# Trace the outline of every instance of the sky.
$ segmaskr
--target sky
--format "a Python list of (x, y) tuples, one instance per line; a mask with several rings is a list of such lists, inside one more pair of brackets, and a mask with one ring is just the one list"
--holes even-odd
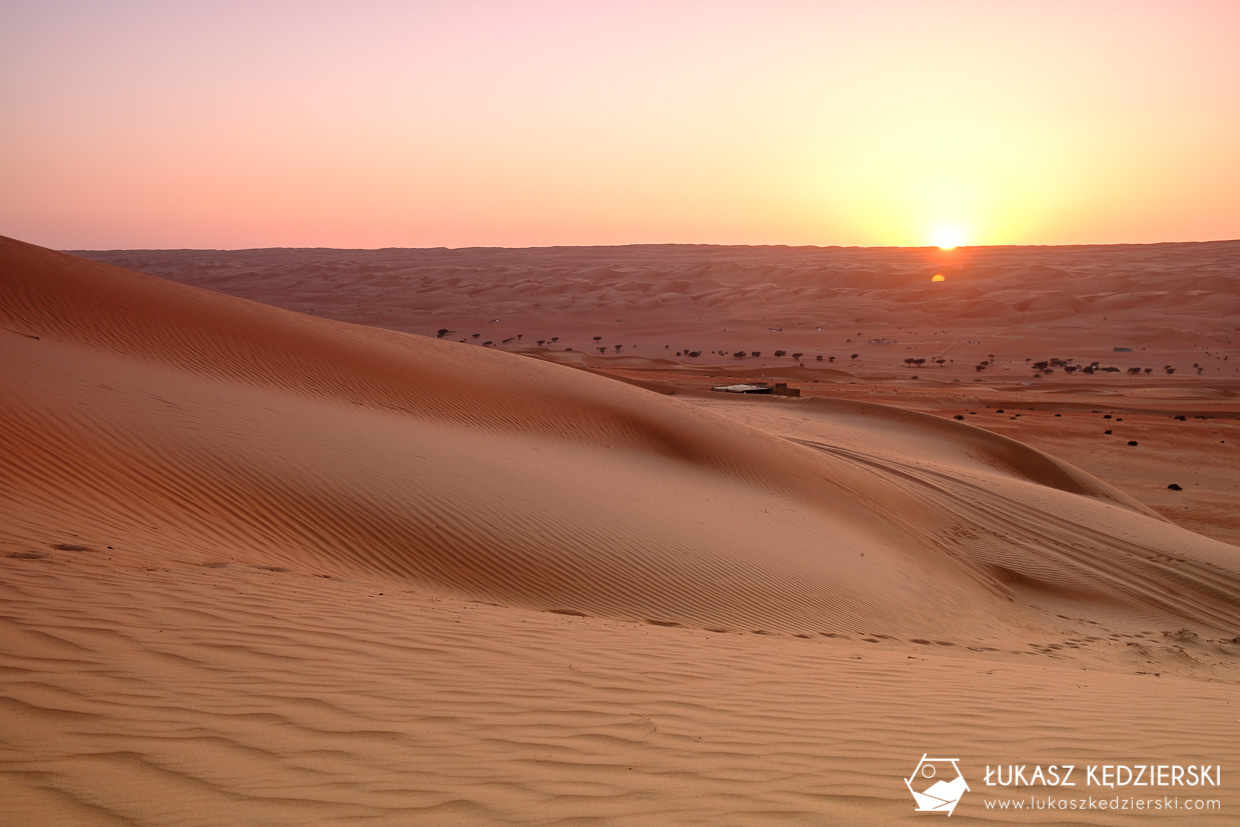
[(1240, 239), (1240, 0), (849, 0), (531, 1), (268, 0), (181, 2), (134, 0), (0, 0), (0, 234), (59, 249), (508, 246), (680, 243), (896, 246), (1161, 242)]

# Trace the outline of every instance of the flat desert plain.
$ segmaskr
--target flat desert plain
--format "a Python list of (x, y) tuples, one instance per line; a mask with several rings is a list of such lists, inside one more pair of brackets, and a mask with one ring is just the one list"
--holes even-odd
[[(886, 249), (666, 245), (594, 248), (56, 252), (0, 238), (0, 822), (7, 824), (937, 824), (947, 813), (917, 812), (923, 757), (952, 759), (968, 786), (949, 816), (964, 823), (1227, 824), (1240, 820), (1240, 242), (1119, 246)], [(1206, 784), (1124, 784), (1123, 767), (1206, 767)], [(785, 383), (797, 396), (712, 393), (713, 385)]]

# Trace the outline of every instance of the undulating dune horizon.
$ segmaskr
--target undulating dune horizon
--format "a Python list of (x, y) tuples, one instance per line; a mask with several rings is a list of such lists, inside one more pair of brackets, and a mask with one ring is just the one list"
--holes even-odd
[[(1137, 817), (1229, 824), (1240, 807), (1240, 716), (1234, 704), (1240, 661), (1240, 461), (1240, 241), (1158, 245), (962, 248), (806, 248), (639, 245), (603, 248), (58, 252), (0, 237), (0, 587), (4, 588), (0, 812), (14, 823), (816, 823), (880, 824), (921, 817), (911, 784), (925, 756), (952, 756), (969, 785), (953, 815), (1028, 823), (1012, 802), (1090, 796), (1176, 797), (1176, 809)], [(1221, 765), (1219, 784), (1129, 789), (992, 784), (991, 767), (1067, 765)], [(788, 386), (795, 395), (713, 393), (738, 382)], [(1130, 823), (1134, 814), (1093, 809), (1070, 823)]]

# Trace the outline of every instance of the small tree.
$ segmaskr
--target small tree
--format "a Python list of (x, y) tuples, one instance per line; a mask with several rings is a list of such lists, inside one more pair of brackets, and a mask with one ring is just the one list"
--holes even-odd
[(775, 357), (780, 358), (786, 355), (786, 351), (782, 350), (777, 350), (773, 352)]
[(757, 358), (761, 356), (761, 352), (759, 351), (752, 351), (751, 354), (752, 357)]
[(436, 338), (444, 338), (448, 334), (453, 332), (446, 328), (442, 328), (437, 331)]
[(744, 358), (746, 354), (745, 351), (737, 351), (732, 355), (738, 359)]
[(797, 352), (792, 354), (792, 358), (799, 361), (804, 354), (801, 352)]

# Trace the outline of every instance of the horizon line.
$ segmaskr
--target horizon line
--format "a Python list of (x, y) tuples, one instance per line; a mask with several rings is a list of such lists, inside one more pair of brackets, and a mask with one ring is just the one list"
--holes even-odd
[(429, 246), (336, 247), (328, 246), (299, 246), (279, 245), (229, 248), (211, 247), (169, 247), (57, 248), (61, 253), (145, 252), (219, 252), (232, 253), (279, 250), (373, 252), (400, 250), (456, 251), (503, 250), (515, 251), (585, 249), (614, 249), (646, 247), (774, 248), (804, 250), (911, 250), (938, 251), (948, 254), (961, 251), (991, 249), (1038, 248), (1121, 247), (1220, 244), (1240, 242), (1238, 238), (1183, 241), (1070, 243), (1066, 244), (973, 244), (944, 248), (937, 245), (870, 245), (758, 244), (729, 244), (705, 242), (634, 242), (619, 244), (568, 244), (513, 246), (491, 245), (472, 245), (453, 247), (441, 245)]

